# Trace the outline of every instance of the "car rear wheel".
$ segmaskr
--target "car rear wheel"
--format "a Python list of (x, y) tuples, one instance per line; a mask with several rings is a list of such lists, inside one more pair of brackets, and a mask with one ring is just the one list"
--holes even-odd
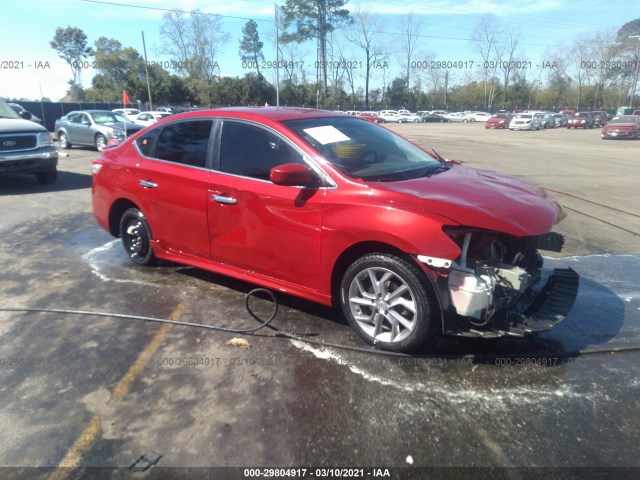
[(69, 143), (67, 135), (64, 133), (60, 132), (59, 134), (58, 132), (58, 138), (61, 148), (65, 149), (69, 149), (73, 146)]
[(101, 134), (97, 134), (95, 138), (95, 147), (98, 151), (102, 151), (105, 147), (107, 143), (105, 136)]
[(123, 213), (120, 222), (120, 234), (124, 248), (131, 261), (140, 265), (152, 265), (157, 261), (151, 246), (152, 234), (146, 219), (140, 210), (136, 208), (130, 208)]
[(344, 274), (341, 285), (340, 298), (342, 309), (349, 323), (364, 340), (373, 345), (388, 350), (400, 352), (412, 352), (424, 346), (433, 336), (435, 322), (432, 319), (432, 303), (424, 274), (414, 265), (398, 257), (387, 254), (376, 253), (363, 256), (354, 262)]

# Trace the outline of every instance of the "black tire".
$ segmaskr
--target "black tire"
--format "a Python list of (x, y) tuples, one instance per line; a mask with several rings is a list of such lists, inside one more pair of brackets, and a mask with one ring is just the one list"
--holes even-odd
[(144, 216), (140, 210), (136, 208), (130, 208), (124, 212), (120, 220), (120, 234), (125, 251), (132, 262), (141, 265), (151, 265), (155, 264), (157, 260), (155, 256), (151, 245), (152, 237), (151, 230)]
[(36, 178), (39, 183), (44, 184), (50, 184), (55, 182), (57, 178), (57, 170), (55, 169), (53, 170), (46, 171), (42, 172), (39, 172), (35, 173)]
[[(416, 266), (396, 256), (380, 253), (373, 253), (359, 258), (345, 271), (340, 288), (340, 302), (344, 315), (351, 326), (367, 343), (386, 350), (408, 353), (423, 348), (433, 337), (436, 330), (430, 290), (423, 272)], [(393, 301), (403, 299), (401, 303)]]
[(101, 134), (97, 134), (95, 138), (95, 148), (100, 152), (103, 150), (107, 143), (105, 136)]
[(62, 132), (58, 132), (58, 138), (61, 148), (66, 149), (70, 149), (72, 146), (68, 140), (68, 138), (66, 134)]

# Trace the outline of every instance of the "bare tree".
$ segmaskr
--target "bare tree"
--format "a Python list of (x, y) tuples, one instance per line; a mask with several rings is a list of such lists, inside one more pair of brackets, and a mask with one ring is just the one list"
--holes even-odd
[(577, 38), (570, 49), (569, 58), (569, 69), (568, 73), (571, 80), (576, 83), (577, 89), (577, 95), (576, 108), (580, 109), (583, 91), (588, 82), (593, 70), (590, 66), (591, 64), (591, 50), (590, 45), (591, 37), (584, 35)]
[(402, 47), (403, 63), (406, 62), (405, 69), (405, 74), (407, 81), (407, 89), (410, 88), (411, 63), (415, 56), (421, 34), (424, 27), (421, 19), (411, 12), (402, 18), (400, 31), (402, 36)]
[[(595, 68), (593, 74), (593, 78), (595, 85), (595, 93), (593, 107), (595, 110), (598, 105), (599, 94), (603, 89), (605, 84), (613, 78), (617, 72), (613, 66), (616, 66), (614, 60), (618, 53), (614, 43), (615, 35), (612, 31), (602, 31), (596, 33), (590, 42), (591, 52), (591, 62), (601, 68)], [(600, 101), (602, 104), (602, 97)]]
[(164, 16), (160, 31), (164, 40), (159, 52), (169, 56), (175, 65), (175, 70), (179, 73), (200, 81), (205, 86), (207, 98), (210, 105), (210, 93), (209, 89), (217, 68), (220, 75), (217, 59), (221, 48), (230, 38), (228, 34), (222, 32), (221, 20), (219, 16), (204, 13), (197, 9), (186, 15), (180, 11), (167, 12)]
[(500, 62), (501, 49), (497, 48), (497, 27), (496, 22), (493, 17), (485, 16), (475, 28), (472, 34), (472, 43), (483, 60), (479, 67), (484, 85), (484, 104), (489, 111), (497, 94), (495, 79)]
[(365, 101), (366, 109), (369, 110), (369, 95), (371, 72), (376, 63), (384, 59), (386, 55), (384, 48), (380, 43), (381, 33), (381, 25), (380, 21), (371, 11), (361, 4), (357, 4), (352, 13), (352, 17), (354, 21), (354, 25), (344, 32), (345, 37), (352, 43), (359, 48), (364, 51), (365, 57), (364, 67), (365, 71), (364, 75), (365, 81)]
[(495, 47), (496, 58), (500, 69), (502, 73), (503, 101), (506, 105), (508, 88), (513, 75), (524, 69), (526, 64), (523, 57), (518, 55), (518, 48), (520, 40), (520, 33), (508, 28), (504, 33), (504, 40), (501, 47), (497, 41)]

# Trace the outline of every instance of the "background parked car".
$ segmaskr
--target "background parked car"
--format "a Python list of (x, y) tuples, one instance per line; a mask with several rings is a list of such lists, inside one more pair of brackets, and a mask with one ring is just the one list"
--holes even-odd
[(491, 119), (492, 115), (486, 112), (481, 112), (476, 111), (472, 112), (465, 112), (466, 115), (470, 117), (470, 121), (474, 122), (477, 121), (482, 122), (486, 122), (490, 117)]
[(141, 111), (137, 109), (129, 108), (124, 108), (120, 109), (113, 109), (112, 111), (120, 114), (130, 121), (133, 122), (137, 116)]
[(0, 175), (9, 174), (35, 174), (37, 181), (44, 184), (51, 183), (57, 179), (58, 152), (53, 143), (49, 133), (43, 126), (25, 119), (17, 113), (0, 97)]
[(520, 113), (514, 116), (509, 125), (509, 130), (538, 130), (541, 128), (540, 121), (540, 117), (533, 113)]
[(8, 103), (8, 106), (12, 108), (21, 118), (37, 123), (41, 125), (44, 123), (40, 118), (23, 108), (20, 104), (14, 103)]
[(372, 122), (375, 123), (384, 123), (384, 120), (380, 117), (374, 112), (368, 111), (363, 111), (365, 112), (360, 112), (356, 115), (359, 117)]
[(405, 112), (401, 113), (399, 112), (398, 118), (399, 116), (398, 122), (401, 123), (417, 123), (421, 122), (421, 117), (412, 113), (408, 112), (409, 113)]
[(470, 117), (466, 114), (462, 112), (455, 112), (453, 113), (449, 113), (443, 116), (446, 118), (450, 121), (453, 122), (461, 122), (466, 123), (471, 121), (471, 117)]
[(498, 113), (487, 120), (484, 127), (488, 129), (493, 128), (500, 128), (504, 129), (508, 128), (510, 122), (513, 117), (508, 113)]
[(102, 151), (106, 145), (122, 143), (130, 134), (140, 131), (144, 127), (129, 121), (121, 115), (107, 110), (86, 110), (82, 111), (73, 111), (59, 119), (55, 123), (55, 131), (61, 147), (67, 149), (74, 145), (78, 145), (95, 147), (98, 151)]
[(134, 122), (135, 123), (140, 125), (147, 126), (157, 122), (161, 119), (171, 115), (170, 113), (158, 111), (150, 111), (146, 112), (142, 112), (135, 117)]
[(586, 111), (584, 112), (577, 112), (574, 116), (569, 118), (567, 124), (567, 129), (576, 128), (593, 128), (595, 123), (595, 117), (593, 112)]
[(564, 127), (567, 125), (568, 117), (567, 115), (559, 113), (555, 113), (557, 114), (553, 114), (554, 119), (556, 128), (557, 127)]
[(378, 113), (380, 118), (382, 118), (384, 122), (400, 123), (399, 122), (399, 116), (397, 111), (391, 110), (383, 110)]
[(612, 117), (605, 111), (596, 111), (592, 112), (594, 116), (594, 127), (604, 127), (607, 123)]
[(421, 121), (425, 123), (434, 122), (442, 123), (446, 123), (450, 121), (449, 119), (448, 119), (442, 115), (435, 113), (426, 113), (421, 116)]
[(548, 113), (546, 112), (542, 114), (541, 119), (541, 127), (544, 128), (555, 128), (556, 124), (555, 118), (553, 113)]
[(624, 138), (635, 139), (640, 138), (640, 115), (630, 115), (626, 116), (617, 116), (612, 118), (603, 128), (601, 132), (601, 138), (603, 139), (626, 139)]

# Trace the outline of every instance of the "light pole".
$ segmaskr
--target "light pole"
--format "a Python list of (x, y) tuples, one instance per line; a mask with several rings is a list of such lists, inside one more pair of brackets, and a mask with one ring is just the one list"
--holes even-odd
[[(632, 90), (629, 103), (629, 108), (633, 108), (634, 99), (637, 85), (638, 75), (640, 64), (640, 47), (636, 49), (636, 66), (635, 70)], [(628, 38), (632, 39), (633, 38), (640, 40), (640, 35), (630, 35)]]

